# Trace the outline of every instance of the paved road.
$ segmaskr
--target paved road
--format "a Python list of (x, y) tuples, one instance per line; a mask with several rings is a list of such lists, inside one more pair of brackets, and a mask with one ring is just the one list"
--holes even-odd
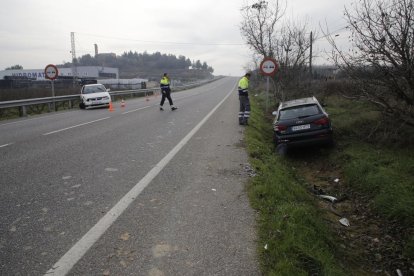
[(125, 109), (115, 106), (115, 113), (104, 109), (71, 111), (21, 120), (0, 123), (0, 234), (0, 275), (41, 275), (45, 274), (94, 275), (259, 275), (255, 251), (255, 215), (249, 206), (244, 188), (247, 178), (243, 168), (248, 159), (241, 142), (244, 128), (237, 125), (238, 101), (235, 88), (237, 78), (225, 78), (201, 87), (172, 94), (179, 111), (158, 111), (159, 98), (127, 100)]

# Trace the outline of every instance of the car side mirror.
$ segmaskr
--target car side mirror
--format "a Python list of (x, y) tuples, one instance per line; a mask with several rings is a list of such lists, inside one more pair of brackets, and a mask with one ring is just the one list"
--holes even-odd
[(277, 111), (273, 111), (272, 114), (272, 115), (276, 116), (277, 115)]
[(105, 90), (108, 92), (110, 92), (110, 89), (108, 88)]

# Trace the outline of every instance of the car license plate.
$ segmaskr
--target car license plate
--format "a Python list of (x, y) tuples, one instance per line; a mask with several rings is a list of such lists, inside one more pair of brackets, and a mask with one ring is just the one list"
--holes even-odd
[(93, 101), (92, 104), (102, 104), (102, 101)]
[(294, 126), (292, 127), (292, 131), (304, 130), (305, 129), (310, 129), (310, 124), (305, 124), (307, 125), (302, 125)]

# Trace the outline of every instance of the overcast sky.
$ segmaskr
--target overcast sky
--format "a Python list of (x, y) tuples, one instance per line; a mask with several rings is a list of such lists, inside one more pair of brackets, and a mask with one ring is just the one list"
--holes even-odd
[[(166, 54), (183, 55), (192, 60), (199, 60), (213, 67), (216, 75), (228, 75), (239, 76), (243, 74), (246, 66), (251, 60), (252, 53), (245, 44), (240, 33), (241, 16), (240, 9), (249, 2), (242, 0), (152, 0), (148, 1), (138, 0), (121, 0), (115, 1), (93, 0), (48, 1), (42, 0), (1, 0), (0, 19), (0, 71), (15, 64), (23, 65), (24, 69), (36, 69), (43, 68), (48, 64), (58, 64), (71, 61), (71, 44), (70, 33), (75, 31), (76, 53), (78, 57), (87, 54), (94, 55), (94, 43), (98, 45), (100, 54), (111, 52), (119, 55), (128, 50), (152, 53), (158, 51)], [(352, 0), (288, 0), (286, 18), (307, 19), (315, 30), (319, 30), (319, 25), (328, 23), (330, 31), (338, 30), (346, 26), (343, 14), (344, 5), (349, 6)], [(320, 39), (315, 44), (314, 49), (323, 57), (323, 49), (330, 50), (324, 39)], [(324, 58), (317, 58), (315, 63), (325, 63)]]

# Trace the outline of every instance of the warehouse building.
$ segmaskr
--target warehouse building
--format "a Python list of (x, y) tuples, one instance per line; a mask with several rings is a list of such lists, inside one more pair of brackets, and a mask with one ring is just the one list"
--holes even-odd
[[(119, 70), (120, 69), (116, 68), (97, 66), (76, 66), (77, 74), (78, 78), (106, 79), (119, 79)], [(30, 79), (41, 80), (45, 80), (45, 74), (44, 69), (22, 69), (20, 70), (6, 70), (0, 71), (0, 79), (4, 79), (5, 76), (10, 77), (25, 77)], [(62, 77), (73, 77), (72, 68), (58, 68), (58, 75)]]

